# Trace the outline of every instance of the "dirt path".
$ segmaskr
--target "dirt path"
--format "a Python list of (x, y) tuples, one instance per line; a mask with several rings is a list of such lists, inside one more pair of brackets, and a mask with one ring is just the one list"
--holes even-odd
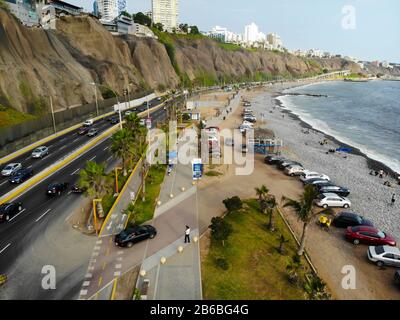
[[(306, 247), (309, 254), (321, 277), (325, 280), (336, 299), (372, 300), (383, 299), (400, 299), (400, 291), (393, 284), (394, 269), (390, 268), (380, 270), (366, 259), (367, 246), (356, 247), (342, 239), (344, 230), (334, 229), (328, 233), (320, 229), (316, 224), (312, 224), (309, 229), (309, 235)], [(235, 176), (235, 165), (230, 165), (224, 176), (204, 178), (199, 184), (198, 200), (199, 210), (199, 223), (202, 233), (207, 229), (212, 217), (222, 214), (225, 209), (222, 203), (223, 199), (237, 195), (243, 198), (255, 197), (255, 187), (265, 184), (273, 195), (280, 201), (282, 195), (296, 199), (303, 191), (302, 184), (296, 179), (288, 177), (274, 167), (265, 165), (263, 161), (263, 157), (258, 155), (256, 159), (253, 173), (247, 176)], [(356, 290), (344, 290), (341, 285), (344, 275), (341, 270), (346, 266), (354, 266), (356, 271)], [(282, 211), (298, 237), (300, 237), (302, 224), (298, 221), (295, 215), (287, 210)], [(221, 129), (234, 127), (236, 123), (241, 121), (240, 115), (241, 109), (240, 107), (235, 114), (230, 117), (220, 125)], [(249, 98), (254, 97), (253, 93)]]

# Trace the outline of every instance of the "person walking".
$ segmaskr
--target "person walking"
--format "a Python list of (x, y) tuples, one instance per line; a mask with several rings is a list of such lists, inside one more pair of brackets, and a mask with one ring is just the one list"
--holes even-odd
[(382, 180), (384, 173), (384, 172), (385, 171), (381, 170), (379, 172), (379, 178), (381, 178)]
[(185, 245), (186, 243), (190, 243), (190, 233), (191, 231), (189, 226), (186, 226), (185, 237), (185, 242), (184, 240)]
[(396, 199), (395, 198), (395, 194), (392, 195), (391, 203), (392, 207), (395, 203)]

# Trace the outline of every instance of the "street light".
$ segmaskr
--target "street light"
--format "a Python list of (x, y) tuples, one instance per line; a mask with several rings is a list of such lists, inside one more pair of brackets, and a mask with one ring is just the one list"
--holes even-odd
[(96, 111), (97, 116), (99, 116), (98, 100), (97, 94), (97, 90), (96, 83), (93, 82), (90, 84), (94, 86), (95, 99)]

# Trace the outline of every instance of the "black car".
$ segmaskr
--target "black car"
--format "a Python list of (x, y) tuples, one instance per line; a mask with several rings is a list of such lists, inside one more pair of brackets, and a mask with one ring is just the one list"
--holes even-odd
[(84, 135), (88, 133), (89, 131), (89, 127), (82, 127), (78, 130), (78, 134), (80, 135)]
[(323, 185), (317, 190), (321, 193), (334, 193), (340, 196), (345, 197), (349, 196), (350, 192), (350, 190), (346, 188), (338, 186), (324, 185)]
[(30, 178), (33, 174), (33, 170), (29, 168), (25, 168), (27, 169), (21, 169), (16, 172), (15, 175), (14, 175), (9, 178), (9, 182), (12, 184), (19, 184)]
[(115, 244), (120, 247), (126, 247), (130, 248), (136, 243), (148, 239), (153, 239), (157, 233), (156, 229), (152, 226), (148, 225), (142, 226), (136, 226), (130, 227), (124, 230), (115, 237)]
[(359, 226), (369, 226), (373, 227), (373, 222), (363, 217), (362, 216), (352, 212), (341, 212), (334, 218), (333, 223), (334, 226), (339, 228), (343, 228)]
[(264, 162), (267, 164), (274, 165), (272, 164), (277, 164), (278, 162), (279, 161), (283, 159), (282, 157), (278, 156), (267, 156), (266, 158), (265, 156)]
[(87, 190), (84, 188), (82, 188), (75, 184), (75, 186), (74, 184), (71, 188), (71, 192), (77, 194), (81, 194), (85, 192)]
[(69, 183), (54, 183), (50, 184), (46, 191), (47, 195), (51, 196), (60, 195), (68, 189)]
[(119, 121), (119, 117), (113, 117), (111, 120), (111, 124), (117, 124), (121, 121)]
[(18, 202), (19, 203), (5, 203), (1, 205), (0, 206), (0, 222), (8, 221), (14, 216), (20, 212), (22, 211), (22, 204)]
[(322, 179), (323, 178), (313, 178), (303, 181), (303, 184), (306, 185), (314, 185), (316, 187), (322, 186), (322, 185), (326, 186), (330, 185), (334, 185), (331, 181)]

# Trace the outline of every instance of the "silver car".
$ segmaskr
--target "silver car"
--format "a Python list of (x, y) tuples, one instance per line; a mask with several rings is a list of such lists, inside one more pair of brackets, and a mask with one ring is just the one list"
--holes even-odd
[(7, 165), (6, 165), (1, 172), (1, 175), (4, 176), (10, 176), (15, 174), (18, 170), (22, 169), (22, 164), (20, 163), (11, 163)]
[(400, 251), (397, 247), (387, 246), (370, 246), (367, 253), (368, 257), (369, 260), (377, 264), (378, 267), (383, 267), (384, 265), (389, 266), (400, 267)]
[(32, 152), (32, 158), (42, 158), (50, 153), (48, 147), (44, 146), (42, 146), (37, 148)]
[(320, 194), (317, 199), (314, 200), (314, 203), (319, 207), (327, 208), (330, 207), (336, 207), (348, 209), (351, 205), (351, 204), (350, 200), (344, 197), (338, 196), (337, 194), (331, 193), (323, 193), (325, 194)]

